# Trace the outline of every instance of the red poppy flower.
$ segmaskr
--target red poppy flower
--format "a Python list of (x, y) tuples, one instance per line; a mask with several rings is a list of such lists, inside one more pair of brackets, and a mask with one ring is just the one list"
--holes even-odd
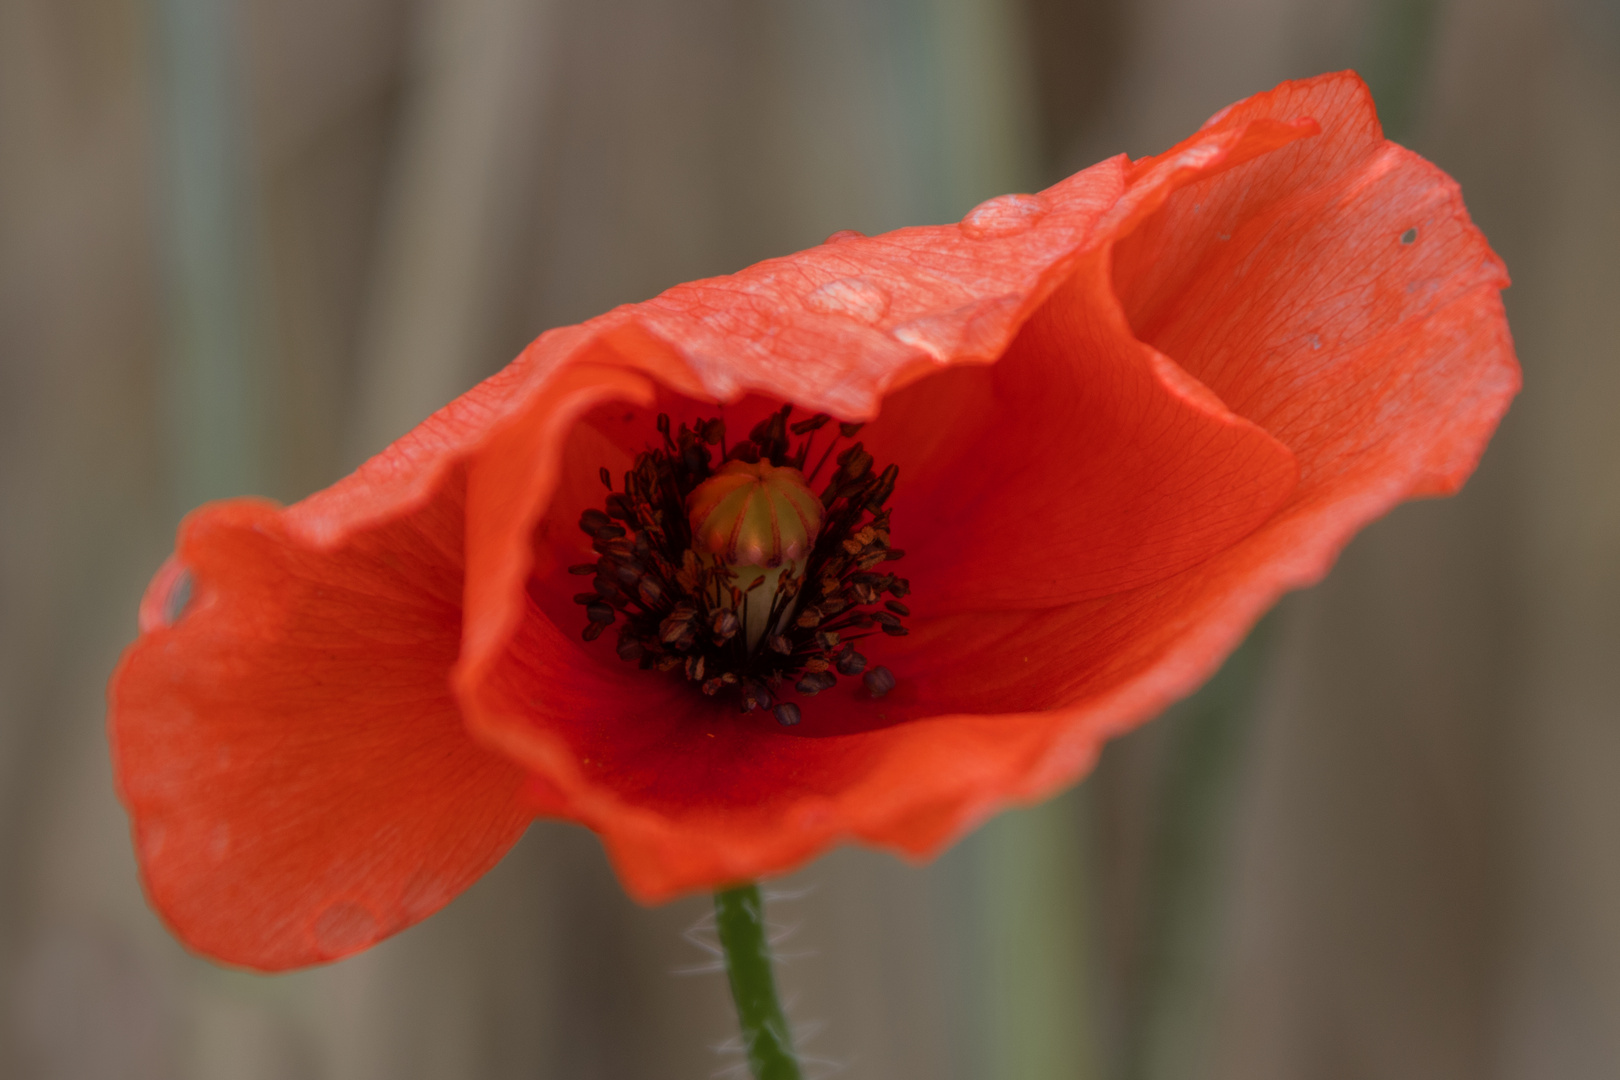
[[(112, 680), (111, 725), (116, 765), (150, 899), (191, 947), (233, 963), (274, 970), (343, 956), (428, 915), (489, 869), (536, 814), (569, 817), (599, 832), (627, 889), (644, 901), (784, 870), (844, 839), (926, 856), (1006, 804), (1040, 799), (1086, 772), (1104, 740), (1135, 725), (1202, 681), (1282, 591), (1318, 580), (1354, 531), (1404, 498), (1453, 492), (1470, 472), (1519, 382), (1499, 295), (1507, 277), (1440, 170), (1383, 139), (1363, 84), (1343, 74), (1283, 86), (1229, 108), (1165, 155), (1104, 161), (1039, 194), (993, 198), (955, 225), (833, 236), (823, 245), (544, 334), (516, 361), (335, 486), (287, 509), (253, 499), (212, 504), (191, 515), (141, 607), (141, 633)], [(824, 498), (860, 571), (794, 563), (804, 586), (854, 590), (841, 626), (862, 630), (875, 682), (784, 613), (780, 628), (815, 697), (776, 679), (743, 704), (794, 703), (801, 712), (740, 711), (735, 687), (679, 650), (701, 635), (735, 635), (725, 611), (671, 614), (669, 590), (691, 589), (728, 541), (681, 570), (654, 571), (628, 486), (616, 515), (600, 482), (700, 454), (705, 477), (715, 418), (755, 439), (739, 460), (766, 460), (702, 503), (706, 514), (731, 492), (810, 465), (778, 439), (795, 416), (867, 423), (833, 481), (867, 484), (846, 502)], [(794, 486), (770, 505), (820, 530), (814, 505)], [(899, 467), (889, 502), (869, 493), (884, 463)], [(575, 605), (579, 565), (604, 572)], [(902, 563), (884, 561), (886, 539), (907, 552)], [(616, 621), (627, 636), (585, 641)]]

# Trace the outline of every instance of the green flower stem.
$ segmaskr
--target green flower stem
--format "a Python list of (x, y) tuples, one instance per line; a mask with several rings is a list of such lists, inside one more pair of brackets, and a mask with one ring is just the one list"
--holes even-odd
[(757, 884), (750, 883), (719, 891), (715, 895), (716, 922), (747, 1058), (755, 1080), (801, 1080), (801, 1073), (792, 1045), (791, 1033), (776, 992), (771, 955), (764, 922), (763, 901)]

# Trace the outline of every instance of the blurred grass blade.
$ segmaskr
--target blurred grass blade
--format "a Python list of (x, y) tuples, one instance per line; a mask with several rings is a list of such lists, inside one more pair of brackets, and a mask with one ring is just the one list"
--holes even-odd
[(1361, 71), (1373, 94), (1387, 138), (1403, 142), (1411, 137), (1422, 102), (1423, 84), (1429, 70), (1429, 59), (1441, 9), (1441, 0), (1377, 0), (1372, 9), (1369, 35)]
[(161, 209), (168, 263), (170, 333), (167, 396), (176, 493), (183, 510), (211, 498), (267, 489), (263, 455), (264, 397), (254, 362), (250, 326), (252, 304), (251, 201), (248, 195), (236, 0), (160, 0), (157, 20), (166, 203)]

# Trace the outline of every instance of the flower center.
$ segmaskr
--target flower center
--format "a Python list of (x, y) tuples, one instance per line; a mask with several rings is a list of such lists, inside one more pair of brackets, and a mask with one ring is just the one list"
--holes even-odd
[[(754, 653), (767, 629), (779, 634), (796, 606), (796, 592), (790, 583), (802, 579), (821, 523), (822, 507), (798, 468), (775, 465), (763, 460), (756, 462), (729, 460), (691, 493), (686, 502), (693, 550), (705, 564), (729, 568), (733, 580), (747, 583), (738, 612), (748, 651)], [(711, 606), (718, 609), (726, 604), (728, 598), (718, 587)], [(723, 575), (714, 575), (718, 586)]]
[[(755, 426), (748, 439), (727, 449), (723, 419), (702, 419), (673, 431), (667, 414), (657, 417), (662, 446), (639, 453), (617, 491), (606, 468), (600, 474), (609, 491), (604, 508), (584, 511), (580, 523), (599, 559), (569, 568), (571, 573), (594, 576), (593, 590), (574, 597), (586, 610), (585, 641), (593, 640), (621, 618), (617, 648), (620, 658), (683, 677), (707, 695), (732, 694), (744, 712), (771, 707), (789, 682), (799, 694), (810, 696), (836, 685), (837, 677), (861, 675), (869, 693), (880, 697), (895, 684), (886, 667), (869, 667), (854, 643), (875, 633), (902, 636), (909, 582), (880, 568), (904, 553), (889, 546), (889, 500), (899, 472), (894, 464), (873, 473), (873, 457), (856, 441), (834, 454), (862, 425), (839, 423), (819, 455), (815, 454), (817, 434), (832, 421), (825, 413), (789, 424), (792, 406), (785, 406)], [(774, 703), (774, 714), (785, 725), (800, 721), (798, 705)], [(811, 486), (830, 458), (836, 463), (818, 498)]]

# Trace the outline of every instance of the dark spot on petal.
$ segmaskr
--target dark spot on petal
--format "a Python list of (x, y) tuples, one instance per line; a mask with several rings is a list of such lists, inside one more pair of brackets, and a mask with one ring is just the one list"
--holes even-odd
[(1413, 227), (1405, 231), (1400, 237), (1400, 242), (1407, 245), (1414, 243), (1417, 237), (1417, 229)]

